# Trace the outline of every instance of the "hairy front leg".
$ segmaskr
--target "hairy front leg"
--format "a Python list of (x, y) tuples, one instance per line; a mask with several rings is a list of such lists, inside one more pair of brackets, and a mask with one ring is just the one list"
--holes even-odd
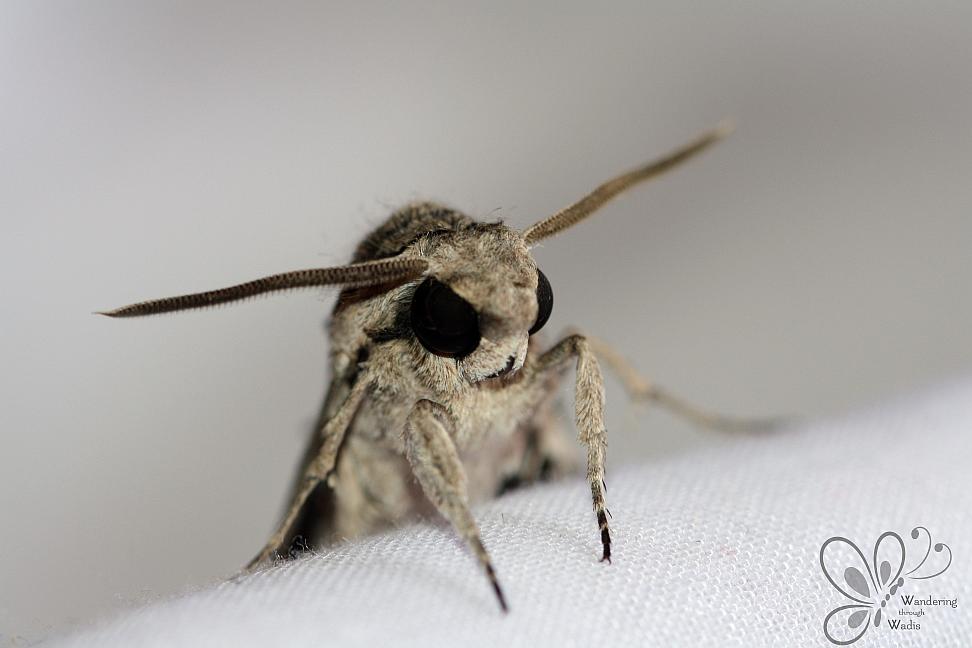
[(575, 413), (580, 440), (585, 444), (587, 451), (587, 478), (591, 491), (594, 510), (600, 531), (603, 550), (602, 561), (611, 561), (611, 540), (608, 520), (609, 512), (606, 506), (604, 472), (607, 439), (604, 421), (604, 405), (605, 401), (603, 380), (598, 363), (585, 337), (578, 334), (568, 336), (542, 355), (528, 369), (530, 381), (542, 380), (547, 372), (562, 370), (570, 360), (576, 358)]
[(503, 612), (507, 611), (507, 605), (489, 556), (482, 542), (479, 529), (471, 513), (468, 502), (466, 475), (452, 437), (455, 429), (455, 422), (443, 406), (423, 398), (415, 404), (409, 415), (403, 431), (403, 437), (407, 459), (426, 496), (452, 525), (473, 551), (491, 583)]
[(326, 422), (321, 431), (321, 440), (319, 452), (307, 462), (303, 475), (294, 491), (287, 511), (279, 525), (262, 550), (247, 565), (245, 570), (250, 571), (258, 565), (280, 552), (309, 496), (320, 483), (326, 479), (334, 469), (338, 452), (347, 430), (362, 400), (370, 387), (370, 379), (365, 372), (359, 376), (342, 404), (333, 417)]

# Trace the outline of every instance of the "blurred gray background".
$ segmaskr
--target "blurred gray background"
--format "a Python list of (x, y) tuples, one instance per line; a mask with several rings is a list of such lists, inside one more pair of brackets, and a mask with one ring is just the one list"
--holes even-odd
[[(588, 8), (559, 2), (454, 4), (199, 3), (7, 2), (0, 3), (0, 283), (0, 395), (0, 635), (37, 636), (128, 604), (227, 576), (252, 556), (276, 521), (294, 463), (326, 385), (323, 324), (334, 293), (313, 291), (257, 300), (237, 307), (136, 321), (110, 321), (89, 313), (137, 300), (215, 287), (283, 270), (345, 262), (357, 240), (401, 202), (436, 198), (480, 216), (524, 226), (563, 206), (606, 178), (686, 141), (726, 115), (737, 119), (737, 134), (703, 158), (607, 207), (598, 217), (535, 250), (557, 296), (550, 331), (574, 324), (617, 344), (642, 371), (696, 401), (731, 413), (831, 415), (939, 381), (972, 368), (970, 281), (972, 274), (972, 6), (967, 3), (644, 2)], [(610, 461), (639, 461), (713, 438), (663, 414), (634, 410), (614, 381), (609, 384)]]

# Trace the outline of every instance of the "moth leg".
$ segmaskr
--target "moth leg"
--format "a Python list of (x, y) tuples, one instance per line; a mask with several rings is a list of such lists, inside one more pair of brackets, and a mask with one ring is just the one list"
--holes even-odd
[(775, 418), (740, 418), (728, 416), (706, 410), (691, 403), (673, 394), (657, 384), (643, 377), (619, 352), (603, 341), (587, 336), (588, 344), (595, 354), (600, 357), (622, 382), (631, 399), (640, 402), (652, 402), (689, 421), (705, 428), (726, 432), (757, 432), (766, 431), (779, 426), (783, 419)]
[(406, 457), (426, 496), (452, 525), (472, 550), (490, 581), (497, 597), (501, 609), (505, 612), (508, 608), (489, 556), (482, 542), (479, 530), (468, 504), (466, 475), (452, 438), (456, 424), (443, 406), (423, 398), (415, 404), (407, 419), (403, 432)]
[(320, 449), (316, 456), (307, 462), (298, 487), (294, 489), (291, 501), (282, 520), (262, 550), (247, 564), (245, 571), (251, 571), (258, 565), (280, 552), (290, 534), (292, 528), (309, 496), (316, 486), (326, 479), (334, 469), (338, 452), (347, 430), (362, 400), (370, 386), (370, 381), (366, 375), (361, 375), (336, 413), (322, 428)]
[(600, 531), (603, 550), (602, 561), (611, 562), (611, 541), (605, 495), (604, 468), (607, 440), (604, 422), (604, 391), (603, 380), (597, 360), (585, 336), (575, 334), (567, 337), (539, 357), (531, 370), (535, 375), (562, 368), (571, 358), (576, 358), (575, 415), (580, 439), (587, 447), (587, 477), (592, 495), (593, 505)]
[[(523, 435), (523, 445), (522, 458), (515, 469), (505, 474), (496, 492), (496, 496), (539, 482), (551, 481), (575, 473), (578, 466), (573, 444), (567, 436), (553, 410), (554, 398), (548, 397), (543, 400), (530, 420), (520, 426), (516, 433)], [(559, 385), (561, 376), (555, 372), (547, 372), (548, 381), (543, 387), (551, 396), (555, 396)]]

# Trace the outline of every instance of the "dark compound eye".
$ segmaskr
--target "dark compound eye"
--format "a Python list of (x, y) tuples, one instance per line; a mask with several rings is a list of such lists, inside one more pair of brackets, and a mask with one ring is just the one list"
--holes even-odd
[(480, 333), (477, 313), (473, 307), (444, 284), (433, 278), (427, 278), (417, 289), (413, 297), (411, 308), (411, 326), (420, 343), (430, 352), (443, 357), (459, 358), (469, 355), (478, 347), (480, 340)]
[(552, 312), (553, 300), (553, 295), (552, 288), (547, 278), (543, 272), (538, 269), (538, 283), (537, 290), (538, 312), (536, 321), (529, 331), (529, 334), (532, 335), (541, 330), (549, 318)]

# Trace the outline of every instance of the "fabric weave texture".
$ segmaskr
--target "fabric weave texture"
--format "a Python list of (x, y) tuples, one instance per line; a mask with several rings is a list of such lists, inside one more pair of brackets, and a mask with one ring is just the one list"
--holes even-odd
[[(824, 577), (818, 557), (822, 543), (832, 535), (853, 539), (867, 556), (881, 532), (896, 531), (911, 544), (910, 530), (920, 524), (952, 550), (954, 559), (947, 572), (909, 588), (914, 595), (957, 598), (957, 607), (927, 608), (918, 630), (891, 630), (886, 623), (869, 629), (855, 646), (972, 646), (972, 382), (971, 378), (841, 418), (794, 425), (774, 434), (725, 438), (679, 456), (618, 469), (607, 475), (614, 541), (614, 564), (600, 564), (600, 542), (585, 482), (570, 480), (519, 491), (477, 508), (476, 514), (512, 611), (504, 616), (469, 552), (444, 525), (418, 524), (323, 551), (242, 579), (147, 605), (50, 642), (58, 646), (499, 646), (830, 646), (822, 631), (827, 612), (848, 602)], [(898, 597), (889, 600), (885, 618), (897, 618)]]

